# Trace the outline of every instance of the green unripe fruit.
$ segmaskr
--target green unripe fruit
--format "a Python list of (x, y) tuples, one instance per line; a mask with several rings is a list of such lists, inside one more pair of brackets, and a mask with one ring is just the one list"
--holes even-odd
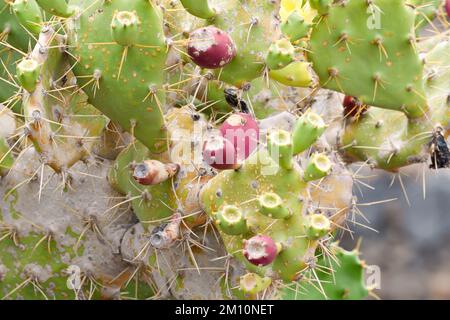
[(259, 203), (260, 207), (260, 212), (264, 215), (276, 219), (284, 219), (289, 217), (292, 215), (283, 205), (283, 201), (280, 196), (275, 193), (269, 193), (265, 193), (258, 198)]
[(248, 273), (246, 274), (240, 278), (240, 289), (246, 294), (254, 295), (265, 290), (271, 283), (271, 278), (267, 277), (262, 277), (257, 274), (253, 273)]
[(293, 134), (294, 154), (298, 154), (306, 150), (322, 135), (326, 128), (326, 125), (322, 118), (317, 114), (312, 112), (306, 112), (297, 122), (294, 129)]
[(239, 235), (243, 234), (247, 232), (247, 224), (243, 214), (242, 210), (236, 206), (232, 205), (224, 205), (216, 214), (216, 220), (221, 230), (225, 233), (229, 235)]
[(111, 25), (111, 29), (112, 35), (115, 41), (120, 45), (128, 47), (136, 44), (139, 32), (138, 28), (140, 23), (137, 15), (135, 11), (131, 12), (127, 11), (116, 11), (114, 14)]
[(274, 80), (287, 86), (296, 87), (310, 87), (313, 83), (312, 73), (310, 70), (310, 63), (302, 61), (296, 61), (279, 70), (269, 70), (269, 77)]
[(306, 233), (309, 239), (316, 240), (323, 237), (330, 232), (331, 228), (331, 224), (330, 221), (327, 217), (322, 214), (313, 214), (306, 217), (305, 225)]
[(278, 162), (279, 166), (285, 169), (292, 169), (293, 147), (292, 139), (292, 135), (288, 132), (284, 130), (276, 130), (268, 134), (267, 141), (267, 147), (270, 154), (273, 159)]
[(16, 74), (18, 79), (21, 86), (29, 92), (33, 92), (34, 91), (39, 80), (41, 68), (40, 64), (36, 61), (32, 59), (23, 59), (17, 66)]
[(268, 53), (266, 59), (266, 63), (269, 69), (274, 70), (282, 69), (293, 61), (294, 59), (295, 48), (293, 46), (287, 39), (281, 39), (273, 43), (269, 48)]
[(304, 177), (303, 178), (305, 182), (308, 182), (321, 179), (329, 174), (331, 170), (331, 162), (327, 156), (323, 154), (315, 154), (311, 156), (311, 157), (304, 173)]
[(215, 12), (209, 5), (209, 0), (180, 0), (180, 1), (185, 9), (191, 14), (199, 18), (206, 19), (207, 19), (211, 18), (215, 16)]

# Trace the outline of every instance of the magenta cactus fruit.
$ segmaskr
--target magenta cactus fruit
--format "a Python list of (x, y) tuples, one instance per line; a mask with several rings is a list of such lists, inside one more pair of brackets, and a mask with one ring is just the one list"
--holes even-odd
[(244, 160), (255, 150), (258, 145), (259, 139), (259, 127), (257, 121), (250, 114), (242, 113), (237, 113), (232, 115), (224, 122), (220, 128), (223, 137), (232, 142), (236, 151), (238, 160), (240, 161)]
[(448, 17), (450, 18), (450, 0), (446, 0), (445, 6), (446, 12)]
[(209, 165), (214, 168), (219, 170), (236, 169), (239, 167), (236, 151), (232, 143), (228, 140), (218, 134), (208, 138), (203, 147), (203, 160)]
[(188, 53), (194, 63), (203, 68), (214, 69), (223, 67), (230, 62), (236, 56), (236, 48), (234, 43), (230, 36), (225, 32), (215, 27), (210, 26), (198, 29), (192, 32), (190, 36), (187, 48)]
[(344, 115), (347, 117), (356, 117), (366, 112), (368, 107), (355, 97), (351, 96), (345, 96), (344, 100), (343, 101)]
[(258, 266), (264, 266), (268, 265), (274, 261), (278, 253), (279, 249), (277, 245), (271, 237), (263, 235), (257, 235), (247, 240), (244, 240), (244, 248), (243, 253), (246, 259), (251, 263)]

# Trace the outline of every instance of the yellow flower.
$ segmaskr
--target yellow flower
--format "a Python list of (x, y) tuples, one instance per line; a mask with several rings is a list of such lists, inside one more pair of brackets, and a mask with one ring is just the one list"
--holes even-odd
[(311, 8), (309, 4), (310, 3), (306, 1), (305, 5), (302, 6), (302, 0), (281, 0), (280, 13), (280, 14), (282, 21), (286, 21), (290, 14), (296, 10), (297, 10), (307, 23), (311, 23), (314, 18), (317, 14), (316, 10)]

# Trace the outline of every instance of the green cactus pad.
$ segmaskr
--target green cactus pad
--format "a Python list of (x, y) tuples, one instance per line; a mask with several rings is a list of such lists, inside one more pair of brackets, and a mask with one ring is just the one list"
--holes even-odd
[(31, 32), (36, 35), (40, 32), (43, 22), (43, 17), (40, 9), (35, 0), (15, 0), (11, 5), (13, 11), (21, 25)]
[[(64, 254), (60, 253), (53, 241), (48, 247), (46, 243), (36, 246), (43, 236), (38, 234), (32, 234), (20, 239), (19, 245), (16, 245), (12, 239), (3, 239), (0, 243), (0, 249), (3, 253), (0, 259), (0, 264), (6, 271), (0, 281), (0, 299), (16, 299), (20, 298), (25, 299), (39, 300), (54, 299), (76, 299), (76, 292), (68, 287), (66, 283), (69, 277), (69, 273), (66, 273), (68, 266), (64, 261)], [(71, 248), (64, 248), (63, 251), (67, 250), (70, 257)]]
[(313, 67), (319, 76), (321, 85), (327, 88), (359, 98), (362, 102), (383, 108), (403, 111), (410, 117), (418, 117), (424, 114), (428, 107), (424, 92), (423, 77), (423, 66), (415, 47), (414, 22), (415, 14), (413, 9), (405, 4), (404, 0), (374, 0), (369, 3), (365, 0), (350, 0), (342, 4), (332, 5), (325, 16), (320, 17), (313, 28), (311, 36), (311, 46), (308, 56), (313, 63)]
[(297, 10), (295, 10), (288, 16), (287, 20), (282, 23), (281, 28), (283, 33), (291, 42), (295, 42), (298, 40), (307, 36), (311, 27), (311, 25), (307, 23)]
[(322, 256), (318, 260), (317, 265), (320, 266), (316, 271), (318, 277), (321, 282), (322, 291), (315, 280), (308, 281), (304, 280), (290, 286), (282, 290), (282, 299), (291, 300), (322, 300), (326, 299), (337, 300), (358, 300), (366, 298), (370, 292), (365, 285), (365, 265), (359, 258), (359, 253), (355, 251), (347, 251), (333, 244), (331, 249), (336, 260)]
[(420, 162), (425, 162), (429, 160), (429, 144), (432, 136), (432, 132), (440, 127), (445, 128), (449, 122), (447, 92), (450, 79), (449, 63), (447, 58), (442, 58), (450, 54), (450, 41), (443, 41), (427, 54), (425, 60), (432, 62), (427, 68), (427, 74), (425, 78), (425, 85), (427, 98), (430, 103), (431, 108), (423, 117), (415, 119), (409, 119), (401, 112), (380, 109), (372, 107), (358, 119), (348, 120), (343, 134), (341, 143), (344, 147), (344, 154), (352, 159), (367, 161), (373, 166), (387, 170), (396, 171), (401, 167)]
[(261, 76), (264, 70), (266, 54), (268, 48), (281, 32), (274, 27), (278, 22), (276, 14), (279, 10), (279, 3), (276, 1), (266, 1), (262, 2), (241, 0), (231, 0), (224, 2), (220, 2), (220, 6), (217, 6), (218, 13), (214, 19), (214, 25), (220, 29), (228, 32), (232, 38), (237, 48), (237, 54), (235, 58), (223, 68), (216, 71), (216, 76), (222, 81), (240, 87), (245, 85), (252, 80)]
[[(153, 152), (160, 152), (167, 148), (166, 133), (162, 114), (165, 101), (165, 91), (163, 87), (165, 75), (164, 68), (167, 55), (161, 10), (151, 2), (136, 0), (130, 1), (121, 0), (117, 1), (98, 2), (94, 4), (89, 1), (71, 1), (71, 4), (77, 5), (81, 16), (75, 15), (72, 21), (73, 29), (69, 36), (69, 42), (72, 54), (77, 60), (74, 71), (80, 83), (93, 105), (136, 137)], [(136, 44), (130, 47), (125, 47), (115, 42), (111, 33), (111, 22), (116, 11), (136, 11), (140, 22)]]
[(416, 6), (416, 14), (415, 27), (418, 32), (426, 26), (431, 22), (432, 22), (435, 17), (442, 2), (441, 0), (408, 0), (407, 2), (415, 6)]
[(133, 172), (132, 164), (137, 164), (147, 159), (151, 159), (154, 157), (142, 143), (136, 141), (119, 154), (114, 165), (110, 170), (108, 179), (111, 184), (116, 190), (132, 199), (131, 205), (136, 215), (141, 222), (147, 223), (169, 217), (173, 214), (173, 208), (176, 200), (172, 190), (172, 180), (170, 179), (157, 185), (151, 186), (144, 186), (135, 181), (132, 176)]
[(71, 16), (76, 11), (66, 2), (69, 2), (65, 0), (36, 0), (36, 1), (39, 5), (41, 7), (47, 12), (53, 15), (66, 18)]
[(211, 18), (215, 16), (215, 11), (211, 8), (209, 4), (209, 0), (180, 0), (180, 1), (186, 10), (191, 14), (195, 16), (203, 19), (207, 19)]

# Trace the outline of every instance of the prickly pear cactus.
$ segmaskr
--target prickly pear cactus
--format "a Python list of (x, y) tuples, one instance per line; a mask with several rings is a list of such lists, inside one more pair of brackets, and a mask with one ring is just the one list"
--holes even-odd
[[(330, 1), (306, 0), (200, 0), (122, 0), (100, 1), (76, 0), (0, 0), (0, 299), (362, 299), (375, 294), (364, 278), (366, 266), (358, 250), (346, 251), (336, 242), (341, 230), (348, 231), (357, 209), (358, 197), (352, 193), (359, 176), (351, 164), (358, 163), (395, 173), (414, 163), (425, 163), (435, 170), (450, 167), (450, 152), (447, 144), (449, 115), (448, 21), (441, 1), (365, 0)], [(435, 29), (430, 37), (422, 30)]]

